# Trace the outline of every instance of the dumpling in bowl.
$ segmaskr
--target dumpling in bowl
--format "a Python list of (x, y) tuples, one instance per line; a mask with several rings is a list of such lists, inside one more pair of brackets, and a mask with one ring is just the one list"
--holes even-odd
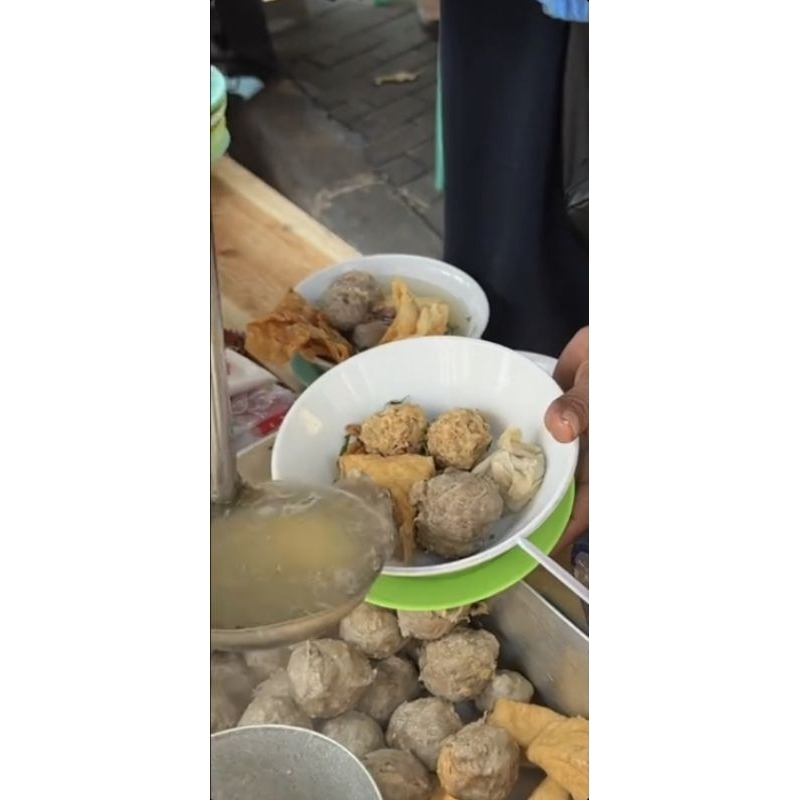
[(546, 466), (544, 452), (539, 445), (525, 443), (522, 439), (522, 433), (518, 428), (510, 427), (499, 437), (496, 450), (473, 468), (473, 474), (485, 477), (492, 481), (498, 488), (508, 511), (517, 512), (521, 510), (531, 501), (538, 491), (544, 478)]

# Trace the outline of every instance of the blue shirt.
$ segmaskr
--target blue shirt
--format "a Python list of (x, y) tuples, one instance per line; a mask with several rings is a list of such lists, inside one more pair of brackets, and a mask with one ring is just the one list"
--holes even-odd
[(546, 14), (554, 18), (570, 22), (585, 23), (589, 23), (589, 4), (588, 0), (539, 0)]

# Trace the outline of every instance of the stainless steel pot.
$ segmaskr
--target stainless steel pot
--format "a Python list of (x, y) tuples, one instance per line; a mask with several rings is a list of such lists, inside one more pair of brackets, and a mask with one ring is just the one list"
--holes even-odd
[(356, 757), (336, 742), (311, 730), (274, 725), (234, 728), (211, 736), (211, 800), (381, 800), (381, 794), (369, 773)]

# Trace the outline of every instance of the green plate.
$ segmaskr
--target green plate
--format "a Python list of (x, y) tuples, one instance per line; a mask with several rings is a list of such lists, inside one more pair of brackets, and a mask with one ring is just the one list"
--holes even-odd
[[(538, 562), (529, 556), (517, 546), (494, 559), (464, 571), (423, 577), (393, 576), (380, 576), (366, 599), (372, 604), (392, 609), (410, 611), (422, 611), (439, 610), (480, 602), (498, 594), (520, 581), (538, 566)], [(552, 551), (566, 528), (573, 506), (575, 490), (573, 483), (560, 504), (546, 522), (529, 537), (529, 541), (548, 555)]]
[(325, 370), (313, 363), (308, 361), (300, 355), (296, 355), (292, 359), (290, 363), (291, 370), (300, 382), (307, 387), (324, 374)]

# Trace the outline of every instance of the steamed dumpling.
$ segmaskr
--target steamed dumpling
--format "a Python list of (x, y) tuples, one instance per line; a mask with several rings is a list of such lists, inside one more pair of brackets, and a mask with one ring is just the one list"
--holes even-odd
[(520, 429), (511, 427), (498, 438), (497, 449), (475, 467), (472, 473), (488, 478), (496, 485), (504, 501), (506, 508), (511, 512), (518, 512), (532, 500), (541, 486), (545, 472), (545, 457), (542, 448), (537, 445), (524, 443)]

